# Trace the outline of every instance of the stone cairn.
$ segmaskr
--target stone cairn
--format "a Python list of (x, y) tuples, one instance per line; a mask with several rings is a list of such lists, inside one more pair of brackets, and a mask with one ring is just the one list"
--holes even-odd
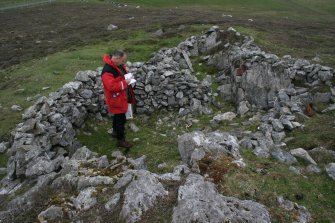
[[(195, 132), (182, 135), (178, 140), (178, 146), (184, 165), (176, 166), (172, 173), (156, 174), (147, 171), (144, 163), (145, 157), (134, 160), (115, 152), (111, 161), (105, 156), (99, 157), (76, 140), (76, 128), (81, 128), (89, 115), (99, 119), (108, 114), (105, 104), (99, 67), (96, 71), (81, 71), (76, 74), (75, 80), (66, 84), (60, 89), (46, 97), (39, 98), (34, 105), (27, 109), (22, 116), (23, 120), (12, 132), (10, 142), (0, 144), (1, 152), (7, 151), (10, 155), (7, 167), (7, 176), (1, 180), (0, 197), (14, 194), (27, 182), (33, 183), (32, 187), (22, 195), (9, 202), (0, 213), (0, 221), (11, 221), (35, 208), (36, 204), (42, 202), (38, 197), (48, 198), (43, 193), (49, 193), (48, 188), (57, 193), (58, 199), (38, 215), (39, 221), (61, 222), (65, 219), (81, 222), (104, 221), (112, 216), (127, 222), (136, 222), (140, 220), (143, 213), (153, 207), (155, 203), (170, 193), (164, 183), (171, 181), (185, 184), (178, 189), (178, 201), (173, 211), (172, 222), (206, 222), (211, 219), (216, 222), (234, 221), (261, 222), (270, 222), (270, 215), (264, 205), (251, 201), (245, 201), (220, 195), (214, 185), (199, 174), (198, 162), (208, 153), (217, 158), (221, 154), (227, 154), (234, 158), (234, 162), (241, 167), (246, 166), (238, 150), (244, 148), (252, 150), (257, 156), (266, 157), (272, 156), (289, 165), (296, 163), (296, 156), (305, 159), (312, 164), (307, 168), (313, 172), (320, 172), (315, 161), (301, 148), (288, 152), (284, 150), (285, 131), (304, 127), (294, 119), (298, 116), (308, 118), (305, 107), (322, 103), (335, 103), (334, 72), (332, 68), (287, 56), (279, 58), (275, 55), (266, 53), (254, 44), (252, 37), (241, 35), (232, 28), (222, 31), (217, 27), (213, 27), (201, 36), (193, 36), (173, 48), (161, 49), (147, 63), (129, 63), (129, 70), (136, 75), (136, 84), (137, 112), (150, 114), (157, 110), (176, 110), (181, 117), (190, 114), (211, 114), (210, 103), (216, 104), (216, 96), (212, 91), (212, 77), (208, 76), (200, 82), (194, 74), (190, 57), (202, 56), (208, 65), (217, 67), (219, 71), (214, 78), (219, 84), (219, 96), (236, 104), (236, 111), (240, 116), (253, 115), (249, 122), (261, 121), (257, 132), (244, 132), (239, 134), (216, 132), (207, 133)], [(310, 215), (304, 207), (278, 197), (280, 206), (289, 210), (288, 205), (299, 212), (301, 222), (311, 221)], [(210, 124), (218, 124), (221, 120), (233, 119), (236, 115), (230, 112), (229, 116), (220, 114), (214, 117)], [(335, 179), (335, 164), (329, 164), (326, 169), (329, 175)], [(97, 199), (98, 193), (110, 198), (102, 206)], [(335, 104), (331, 104), (324, 112), (335, 110)], [(259, 110), (266, 111), (265, 115), (260, 114)], [(299, 173), (292, 165), (292, 170)]]

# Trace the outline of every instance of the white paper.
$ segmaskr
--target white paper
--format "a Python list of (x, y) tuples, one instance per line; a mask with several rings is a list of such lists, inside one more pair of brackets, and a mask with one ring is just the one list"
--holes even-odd
[(128, 73), (124, 75), (124, 77), (126, 80), (131, 79), (133, 78), (133, 74), (132, 73)]
[(130, 103), (128, 103), (128, 110), (125, 115), (126, 115), (126, 119), (133, 119), (133, 115), (132, 104)]
[(129, 81), (128, 85), (136, 83), (136, 80), (134, 78), (132, 73), (128, 73), (124, 75), (124, 77), (127, 81), (128, 80), (130, 79), (130, 83)]

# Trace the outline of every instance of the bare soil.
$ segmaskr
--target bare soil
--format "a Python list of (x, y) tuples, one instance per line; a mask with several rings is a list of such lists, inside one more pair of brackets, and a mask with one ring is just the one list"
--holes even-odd
[[(241, 25), (254, 28), (261, 30), (286, 30), (289, 34), (278, 36), (278, 39), (293, 47), (311, 47), (312, 42), (304, 41), (304, 34), (316, 32), (335, 37), (335, 30), (331, 29), (328, 24), (305, 24), (294, 22), (288, 22), (286, 19), (269, 21), (264, 18), (260, 18), (256, 19), (252, 22), (248, 21), (248, 17), (222, 17), (222, 12), (198, 8), (178, 9), (136, 8), (135, 6), (117, 7), (112, 5), (98, 4), (68, 3), (52, 3), (45, 5), (41, 5), (33, 7), (13, 9), (0, 12), (0, 41), (1, 45), (0, 52), (0, 69), (4, 69), (28, 60), (43, 57), (51, 53), (66, 49), (73, 46), (80, 46), (89, 44), (96, 41), (102, 41), (114, 38), (126, 38), (130, 30), (139, 29), (143, 29), (147, 31), (153, 31), (159, 27), (176, 27), (181, 24), (215, 24), (227, 26)], [(116, 25), (125, 32), (120, 32), (115, 37), (115, 31), (108, 31), (106, 27), (110, 24)]]

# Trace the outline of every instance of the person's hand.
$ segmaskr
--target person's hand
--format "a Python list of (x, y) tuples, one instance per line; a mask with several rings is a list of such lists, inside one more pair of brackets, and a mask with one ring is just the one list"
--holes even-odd
[(131, 80), (132, 79), (127, 79), (125, 80), (127, 84), (129, 84)]

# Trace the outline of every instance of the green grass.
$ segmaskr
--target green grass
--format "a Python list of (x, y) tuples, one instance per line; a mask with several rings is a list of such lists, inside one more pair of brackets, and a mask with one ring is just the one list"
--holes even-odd
[(294, 140), (289, 142), (288, 146), (293, 149), (301, 147), (308, 150), (317, 147), (321, 146), (334, 150), (335, 146), (335, 140), (334, 123), (335, 111), (323, 114), (317, 114), (309, 119), (302, 122), (305, 126), (302, 130), (296, 130), (291, 132), (287, 134), (287, 137), (294, 137)]
[[(273, 222), (292, 222), (294, 219), (294, 214), (280, 209), (276, 201), (276, 197), (281, 195), (285, 198), (304, 206), (311, 212), (313, 218), (318, 222), (330, 222), (335, 219), (335, 191), (334, 182), (324, 171), (321, 175), (311, 174), (304, 177), (300, 175), (296, 175), (289, 170), (287, 165), (280, 163), (272, 159), (257, 158), (250, 150), (244, 150), (241, 152), (247, 165), (246, 169), (231, 168), (225, 176), (219, 186), (219, 189), (224, 195), (237, 197), (241, 199), (247, 199), (254, 200), (263, 204), (269, 209), (271, 216)], [(259, 167), (267, 170), (267, 174), (263, 175), (256, 172)], [(302, 193), (304, 197), (302, 200), (297, 200), (294, 195)], [(218, 164), (222, 166), (227, 164)]]
[(0, 167), (6, 167), (7, 165), (8, 155), (6, 154), (0, 154)]
[[(138, 117), (132, 121), (128, 121), (128, 123), (133, 122), (140, 128), (140, 131), (136, 133), (132, 132), (128, 127), (126, 130), (126, 138), (135, 145), (128, 154), (132, 157), (137, 158), (143, 155), (147, 155), (147, 164), (150, 171), (158, 172), (157, 165), (164, 162), (168, 165), (166, 171), (172, 171), (173, 167), (179, 164), (179, 153), (177, 147), (177, 137), (174, 132), (172, 127), (163, 127), (161, 128), (156, 124), (159, 119), (158, 114), (153, 114), (148, 120)], [(111, 152), (118, 150), (123, 151), (123, 149), (116, 146), (117, 140), (111, 137), (106, 131), (112, 127), (112, 120), (100, 122), (90, 120), (84, 128), (80, 130), (80, 133), (77, 137), (81, 143), (85, 144), (91, 149), (101, 155), (105, 154), (110, 158)], [(89, 132), (93, 134), (89, 137), (85, 132)], [(98, 127), (98, 131), (94, 131), (94, 127)], [(136, 142), (132, 142), (135, 138), (139, 139)]]

